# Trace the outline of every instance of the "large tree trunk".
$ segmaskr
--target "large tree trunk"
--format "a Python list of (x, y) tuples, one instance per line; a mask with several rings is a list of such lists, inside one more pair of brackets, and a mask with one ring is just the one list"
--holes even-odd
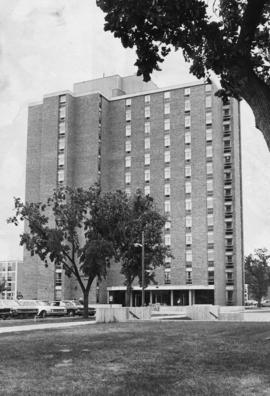
[(84, 309), (83, 316), (84, 318), (88, 318), (88, 306), (89, 294), (89, 290), (85, 290), (83, 296), (84, 297), (83, 300)]
[[(248, 61), (242, 60), (236, 69), (234, 67), (234, 74), (237, 68), (240, 80), (246, 79), (245, 80), (240, 89), (240, 94), (247, 102), (250, 106), (253, 111), (255, 117), (256, 127), (261, 131), (263, 135), (269, 150), (270, 150), (270, 87), (265, 84), (262, 80), (258, 78), (251, 68), (248, 65)], [(235, 80), (236, 84), (238, 82)]]

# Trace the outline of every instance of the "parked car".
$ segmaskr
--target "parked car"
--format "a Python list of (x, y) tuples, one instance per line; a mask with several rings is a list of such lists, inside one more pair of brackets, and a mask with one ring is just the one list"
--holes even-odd
[[(84, 307), (82, 303), (80, 302), (82, 301), (73, 300), (72, 302), (76, 305), (77, 309), (77, 314), (79, 315), (83, 315), (84, 311)], [(88, 312), (89, 316), (95, 316), (96, 312), (96, 308), (95, 308), (90, 305), (88, 307)]]
[(270, 307), (270, 300), (264, 300), (261, 302), (261, 306), (264, 307)]
[(11, 307), (6, 304), (5, 303), (6, 300), (0, 300), (0, 319), (6, 319), (11, 317), (12, 315), (12, 311)]
[(20, 300), (20, 304), (24, 306), (31, 306), (37, 308), (38, 310), (37, 316), (44, 318), (47, 316), (64, 316), (67, 314), (67, 310), (65, 306), (53, 306), (48, 302), (43, 301), (39, 300)]
[(245, 306), (256, 307), (257, 307), (258, 303), (256, 300), (246, 300), (245, 302)]
[(11, 300), (0, 300), (0, 317), (5, 318), (3, 319), (10, 318), (21, 318), (32, 317), (36, 316), (38, 312), (38, 308), (36, 307), (30, 306), (28, 305), (22, 306), (19, 301)]
[(73, 301), (67, 300), (63, 300), (65, 301), (55, 301), (50, 303), (50, 305), (55, 306), (61, 307), (65, 307), (67, 311), (67, 315), (70, 316), (74, 316), (79, 313), (77, 313), (78, 309), (76, 305)]

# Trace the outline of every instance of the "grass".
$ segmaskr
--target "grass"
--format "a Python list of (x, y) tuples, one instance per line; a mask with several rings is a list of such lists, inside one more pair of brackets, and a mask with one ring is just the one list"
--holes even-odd
[(269, 363), (270, 359), (270, 323), (203, 322), (179, 321), (177, 322), (139, 322), (104, 325), (91, 325), (62, 330), (53, 330), (6, 334), (0, 334), (0, 395), (6, 395), (111, 395), (123, 396), (134, 395), (171, 395), (229, 396), (270, 395)]

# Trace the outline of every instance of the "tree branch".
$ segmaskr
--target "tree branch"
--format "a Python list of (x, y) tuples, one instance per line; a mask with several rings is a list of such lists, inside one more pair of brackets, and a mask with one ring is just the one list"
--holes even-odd
[(248, 0), (248, 1), (242, 20), (241, 30), (239, 36), (237, 46), (243, 55), (247, 55), (250, 51), (251, 44), (255, 34), (257, 28), (259, 24), (266, 4), (269, 4), (270, 2), (269, 0)]

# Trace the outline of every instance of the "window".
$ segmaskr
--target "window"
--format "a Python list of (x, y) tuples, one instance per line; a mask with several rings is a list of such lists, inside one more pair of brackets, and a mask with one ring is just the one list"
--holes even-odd
[(185, 88), (184, 93), (185, 97), (186, 96), (190, 95), (190, 88)]
[(211, 158), (213, 155), (213, 153), (212, 146), (207, 146), (206, 149), (206, 156), (207, 158)]
[(125, 105), (126, 103), (126, 106), (131, 106), (131, 98), (127, 98), (126, 101)]
[(131, 140), (130, 142), (129, 140), (125, 142), (125, 150), (126, 152), (130, 152), (131, 150)]
[(130, 167), (131, 165), (131, 156), (126, 156), (125, 159), (125, 167)]
[(206, 112), (206, 124), (212, 124), (212, 112)]
[(164, 136), (164, 145), (165, 147), (169, 147), (170, 145), (170, 134), (169, 136), (168, 134)]
[(207, 180), (207, 191), (213, 191), (213, 181), (214, 180), (211, 179)]
[(64, 164), (64, 154), (59, 154), (58, 157), (58, 166), (63, 166)]
[(206, 167), (206, 171), (207, 175), (212, 175), (213, 173), (213, 163), (211, 162), (207, 162)]
[(206, 108), (208, 108), (212, 106), (212, 97), (210, 96), (206, 96), (205, 101)]
[(192, 284), (192, 271), (188, 270), (187, 272), (186, 270), (186, 284)]
[(164, 271), (164, 283), (166, 284), (170, 284), (171, 282), (171, 273), (169, 269), (168, 269)]
[(191, 193), (191, 182), (185, 182), (185, 193), (187, 194)]
[(170, 184), (165, 184), (164, 187), (164, 192), (165, 196), (170, 196)]
[(171, 257), (165, 257), (165, 264), (170, 265), (171, 263)]
[(146, 152), (144, 161), (145, 165), (150, 165), (150, 153), (147, 153)]
[(191, 199), (186, 199), (185, 202), (185, 209), (188, 211), (192, 210), (192, 203)]
[(131, 119), (131, 109), (126, 109), (126, 121), (130, 121)]
[(59, 98), (59, 102), (62, 103), (66, 103), (66, 95), (60, 95)]
[(59, 146), (58, 145), (59, 150), (64, 150), (65, 146), (65, 138), (61, 137), (63, 138), (60, 138), (58, 142)]
[(145, 129), (144, 130), (146, 134), (149, 134), (150, 132), (150, 122), (148, 121), (149, 122), (145, 122)]
[(191, 228), (192, 226), (192, 217), (190, 216), (186, 216), (185, 223), (185, 224), (187, 228)]
[(131, 124), (127, 124), (126, 127), (126, 134), (127, 138), (129, 136), (131, 136)]
[(186, 245), (191, 245), (192, 243), (192, 234), (191, 233), (187, 233), (185, 237), (186, 243)]
[(150, 138), (145, 138), (145, 149), (150, 149)]
[(191, 142), (191, 135), (190, 131), (186, 131), (185, 134), (185, 144), (190, 144)]
[(171, 96), (169, 91), (165, 92), (164, 93), (164, 99), (170, 99), (170, 95)]
[(207, 209), (213, 209), (213, 197), (207, 197)]
[(213, 262), (214, 260), (214, 250), (209, 250), (207, 251), (208, 263), (209, 261)]
[(186, 262), (192, 262), (192, 251), (190, 250), (186, 250)]
[(185, 168), (185, 177), (191, 177), (191, 166), (190, 165), (186, 165)]
[(208, 214), (207, 217), (207, 222), (208, 226), (213, 226), (214, 224), (213, 214)]
[(165, 212), (168, 213), (172, 210), (171, 209), (170, 200), (165, 200), (164, 204)]
[(58, 170), (58, 172), (57, 176), (58, 182), (63, 182), (64, 180), (64, 170)]
[(208, 232), (207, 236), (207, 240), (209, 244), (213, 244), (214, 242), (214, 234), (211, 230), (211, 232)]
[(210, 128), (209, 127), (206, 131), (206, 141), (212, 141), (212, 129)]
[(168, 102), (164, 104), (164, 114), (170, 114), (170, 102), (169, 104)]
[(131, 195), (131, 190), (128, 186), (126, 189), (125, 187), (125, 192), (128, 197)]
[(164, 154), (164, 160), (166, 163), (170, 162), (170, 151), (165, 151)]
[(145, 103), (150, 103), (150, 95), (145, 95)]
[(170, 119), (165, 119), (164, 122), (164, 129), (165, 131), (170, 130)]
[(150, 186), (148, 185), (144, 187), (144, 192), (145, 196), (148, 195), (150, 195)]
[(209, 285), (213, 285), (214, 283), (214, 271), (208, 271), (208, 283)]
[(224, 122), (223, 127), (223, 132), (230, 132), (231, 126), (230, 128), (230, 123), (226, 123), (226, 125)]
[(65, 134), (65, 122), (63, 121), (62, 120), (59, 124), (59, 133), (61, 134)]
[(164, 170), (164, 175), (165, 179), (170, 179), (170, 168), (168, 167), (167, 166)]
[(55, 275), (55, 286), (62, 286), (62, 272), (56, 272)]
[(191, 149), (190, 148), (186, 148), (185, 151), (185, 160), (190, 160), (191, 158)]
[(184, 110), (186, 111), (190, 111), (190, 100), (188, 99), (186, 99), (184, 103)]
[(210, 84), (206, 84), (205, 86), (205, 90), (206, 92), (210, 92), (212, 89), (212, 85)]
[(125, 182), (126, 184), (130, 184), (131, 180), (131, 173), (130, 172), (126, 172), (125, 175)]
[(60, 117), (60, 118), (64, 118), (66, 115), (66, 107), (60, 107), (60, 113), (59, 111)]
[(165, 230), (169, 230), (171, 227), (171, 222), (170, 221), (166, 221), (165, 224), (164, 228), (165, 226)]
[(150, 116), (150, 106), (146, 106), (148, 107), (145, 107), (145, 118), (149, 118)]
[(164, 242), (166, 246), (170, 246), (171, 244), (171, 235), (169, 234), (165, 234)]
[(145, 173), (145, 182), (149, 182), (150, 180), (150, 170), (148, 169), (146, 169), (144, 173)]
[(191, 117), (189, 116), (185, 116), (185, 127), (190, 127), (191, 125)]

